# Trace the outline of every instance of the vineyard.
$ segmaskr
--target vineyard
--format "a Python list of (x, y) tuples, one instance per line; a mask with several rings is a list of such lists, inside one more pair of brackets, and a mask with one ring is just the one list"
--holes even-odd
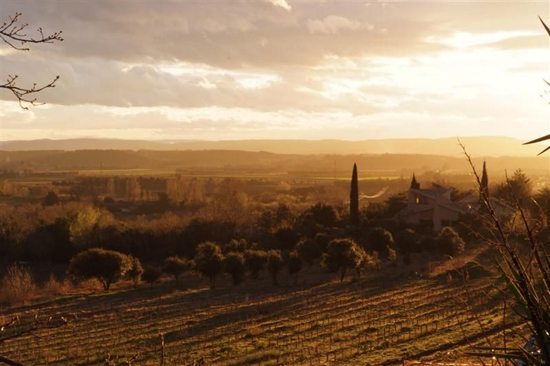
[[(503, 305), (498, 293), (485, 278), (473, 281), (466, 286), (457, 281), (452, 283), (435, 279), (409, 279), (398, 282), (359, 280), (341, 283), (330, 281), (326, 274), (309, 273), (308, 282), (293, 286), (272, 287), (267, 279), (233, 287), (226, 285), (210, 291), (204, 285), (185, 291), (172, 291), (167, 284), (152, 290), (147, 289), (67, 298), (38, 306), (31, 306), (0, 312), (0, 324), (17, 314), (22, 321), (8, 332), (16, 332), (32, 322), (34, 317), (58, 319), (76, 314), (77, 319), (66, 326), (55, 329), (46, 329), (3, 343), (0, 347), (0, 354), (25, 364), (40, 365), (52, 364), (61, 365), (131, 364), (140, 365), (301, 365), (402, 364), (406, 359), (472, 362), (464, 353), (469, 351), (470, 344), (502, 343)], [(514, 319), (508, 313), (505, 319), (509, 329)], [(512, 344), (512, 334), (508, 331), (509, 340)]]

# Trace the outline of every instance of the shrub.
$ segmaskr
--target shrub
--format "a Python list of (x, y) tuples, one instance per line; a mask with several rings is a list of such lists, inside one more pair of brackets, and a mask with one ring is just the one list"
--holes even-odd
[(232, 279), (234, 285), (239, 285), (243, 280), (246, 270), (245, 262), (245, 258), (242, 253), (234, 252), (230, 252), (224, 259), (223, 263), (225, 272), (231, 275)]
[(154, 284), (158, 282), (162, 275), (162, 271), (158, 268), (150, 266), (148, 266), (144, 271), (141, 277), (143, 281), (150, 284), (150, 288), (152, 289)]
[(42, 294), (46, 296), (55, 296), (67, 293), (70, 289), (70, 283), (58, 281), (54, 275), (51, 273), (48, 279), (42, 287)]
[(464, 252), (465, 248), (465, 243), (460, 237), (455, 230), (449, 227), (444, 227), (441, 231), (437, 238), (437, 243), (440, 253), (451, 256), (455, 256), (460, 254)]
[(179, 284), (179, 277), (188, 270), (190, 266), (187, 260), (181, 258), (177, 256), (167, 257), (164, 263), (163, 272), (173, 277), (177, 287)]
[(293, 251), (295, 248), (300, 238), (299, 234), (293, 229), (289, 228), (281, 228), (274, 233), (275, 238), (277, 239), (278, 245), (278, 249), (285, 251)]
[(245, 253), (245, 264), (248, 270), (250, 271), (252, 278), (257, 279), (259, 275), (259, 272), (265, 268), (267, 261), (267, 254), (265, 251), (257, 250), (247, 250)]
[(371, 230), (367, 237), (363, 247), (366, 251), (371, 252), (375, 251), (379, 253), (380, 259), (385, 260), (390, 260), (395, 259), (395, 252), (392, 253), (391, 249), (393, 248), (394, 244), (394, 240), (392, 234), (380, 227), (376, 227)]
[(354, 269), (358, 267), (363, 259), (364, 252), (352, 239), (335, 239), (328, 244), (327, 251), (323, 256), (322, 265), (331, 272), (340, 271), (340, 280), (343, 281), (348, 269)]
[(298, 274), (302, 267), (302, 261), (299, 255), (295, 252), (291, 252), (289, 255), (287, 263), (287, 267), (289, 275), (294, 276), (295, 284), (297, 283), (297, 278)]
[(395, 240), (396, 247), (400, 254), (406, 255), (412, 253), (418, 253), (420, 250), (419, 241), (420, 239), (417, 233), (411, 229), (406, 229), (397, 233)]
[(301, 258), (305, 261), (310, 265), (312, 265), (313, 261), (321, 256), (322, 252), (320, 247), (317, 242), (311, 239), (307, 239), (299, 242), (296, 249)]
[(277, 276), (283, 266), (284, 262), (280, 250), (270, 250), (267, 254), (267, 270), (272, 275), (273, 283), (276, 287), (278, 285)]
[(247, 241), (244, 239), (236, 240), (238, 239), (232, 239), (224, 248), (224, 253), (235, 252), (244, 253), (247, 248)]
[(194, 261), (196, 270), (204, 276), (209, 278), (211, 288), (215, 288), (215, 283), (216, 277), (222, 273), (223, 265), (222, 266), (223, 256), (220, 247), (216, 244), (212, 242), (204, 242), (198, 246), (196, 255)]
[(23, 303), (29, 300), (35, 294), (36, 286), (30, 269), (16, 264), (12, 264), (8, 268), (0, 284), (0, 299), (2, 302), (6, 302), (10, 304)]
[(129, 256), (130, 262), (130, 268), (126, 274), (126, 275), (133, 283), (134, 288), (136, 288), (140, 280), (143, 273), (143, 269), (141, 263), (138, 258), (131, 256)]
[(321, 232), (315, 235), (314, 239), (317, 244), (323, 252), (325, 251), (327, 247), (329, 242), (334, 238), (327, 233)]
[(131, 267), (131, 261), (129, 257), (119, 252), (96, 248), (92, 248), (80, 253), (71, 259), (68, 269), (68, 273), (78, 279), (96, 279), (102, 284), (105, 291), (109, 290), (111, 284), (115, 282), (127, 273)]
[(338, 211), (337, 213), (336, 209), (332, 206), (321, 203), (317, 203), (317, 204), (310, 207), (309, 211), (314, 222), (315, 222), (325, 227), (334, 227), (339, 219)]

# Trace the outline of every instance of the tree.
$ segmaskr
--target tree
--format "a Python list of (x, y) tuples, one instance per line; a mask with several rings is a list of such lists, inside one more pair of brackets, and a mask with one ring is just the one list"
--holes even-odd
[(414, 230), (410, 229), (406, 229), (397, 233), (395, 240), (396, 247), (400, 254), (407, 254), (420, 252), (420, 248), (419, 243), (420, 239), (418, 234)]
[(126, 274), (127, 277), (131, 280), (132, 280), (134, 288), (136, 288), (143, 273), (143, 269), (141, 263), (138, 258), (131, 256), (129, 256), (130, 262), (130, 268)]
[(350, 220), (352, 225), (359, 225), (359, 198), (358, 179), (357, 166), (354, 164), (351, 183), (350, 196)]
[[(38, 28), (39, 38), (34, 38), (26, 35), (27, 23), (20, 23), (21, 12), (14, 15), (9, 17), (9, 21), (3, 23), (0, 27), (0, 39), (13, 48), (20, 51), (30, 51), (29, 47), (24, 46), (28, 44), (38, 44), (53, 43), (56, 41), (63, 41), (61, 34), (61, 30), (48, 35), (43, 32), (42, 28)], [(60, 79), (58, 75), (49, 83), (42, 86), (37, 86), (35, 82), (32, 87), (22, 87), (17, 84), (18, 75), (8, 75), (7, 81), (3, 84), (0, 84), (0, 88), (8, 90), (16, 97), (21, 108), (28, 109), (24, 104), (35, 106), (43, 103), (38, 103), (35, 95), (40, 92), (46, 89), (55, 87), (55, 83)]]
[(148, 266), (144, 271), (141, 277), (143, 281), (150, 284), (150, 288), (152, 289), (154, 284), (158, 282), (162, 275), (162, 271), (159, 268), (151, 266)]
[(306, 215), (310, 217), (316, 223), (321, 225), (325, 227), (334, 227), (339, 219), (339, 215), (335, 208), (331, 205), (327, 205), (322, 203), (318, 203), (312, 206), (311, 206)]
[(291, 252), (288, 257), (287, 263), (287, 267), (289, 275), (294, 276), (294, 282), (296, 285), (297, 281), (299, 271), (302, 269), (302, 261), (298, 253), (296, 252)]
[(194, 260), (195, 265), (195, 269), (205, 277), (209, 278), (211, 289), (215, 288), (215, 279), (222, 273), (223, 265), (223, 255), (219, 246), (212, 242), (204, 242), (199, 245), (197, 249), (197, 253)]
[(280, 250), (271, 250), (267, 252), (267, 264), (266, 264), (268, 272), (272, 275), (273, 283), (276, 287), (278, 284), (277, 276), (284, 264), (284, 263)]
[(488, 177), (486, 166), (486, 161), (484, 161), (483, 164), (483, 168), (481, 182), (481, 187), (480, 198), (480, 202), (482, 202), (483, 198), (483, 194), (485, 194), (488, 198), (489, 196)]
[(533, 216), (539, 218), (543, 226), (546, 227), (550, 226), (550, 188), (546, 187), (541, 189), (534, 195), (533, 200), (533, 204), (531, 205), (531, 209), (534, 214)]
[(127, 273), (131, 267), (131, 261), (129, 257), (121, 253), (115, 251), (93, 248), (80, 253), (71, 259), (68, 269), (68, 274), (80, 279), (90, 279), (94, 278), (101, 282), (105, 291), (108, 291), (111, 285)]
[(224, 253), (235, 252), (244, 253), (244, 252), (247, 248), (247, 243), (246, 239), (242, 239), (238, 240), (237, 239), (233, 239), (225, 246), (224, 251)]
[(274, 235), (277, 240), (278, 244), (277, 248), (283, 251), (293, 251), (296, 247), (296, 246), (300, 239), (300, 235), (293, 229), (284, 227), (276, 231)]
[(176, 283), (176, 287), (179, 286), (179, 277), (187, 271), (190, 267), (188, 261), (184, 259), (177, 256), (173, 256), (166, 258), (163, 268), (163, 272), (173, 277)]
[(322, 251), (320, 247), (315, 240), (309, 239), (301, 240), (297, 245), (296, 249), (301, 258), (309, 264), (307, 265), (312, 265), (313, 261), (318, 258), (322, 255)]
[(439, 234), (436, 240), (440, 253), (451, 256), (455, 256), (460, 254), (464, 252), (465, 247), (465, 243), (460, 237), (456, 231), (450, 227), (444, 227)]
[(267, 254), (265, 251), (257, 250), (247, 250), (245, 253), (245, 263), (248, 270), (249, 270), (253, 279), (258, 279), (259, 272), (265, 268), (267, 261)]
[(509, 203), (514, 206), (516, 198), (520, 204), (526, 204), (529, 199), (530, 199), (532, 191), (532, 182), (521, 169), (517, 169), (511, 178), (507, 179), (507, 181), (497, 186), (494, 195), (498, 198), (502, 199)]
[(376, 227), (371, 230), (367, 237), (363, 247), (366, 251), (371, 252), (375, 251), (379, 253), (380, 259), (385, 260), (391, 260), (395, 255), (393, 248), (394, 244), (394, 240), (392, 234), (380, 227)]
[(323, 256), (322, 265), (331, 272), (335, 272), (340, 271), (340, 280), (343, 281), (348, 270), (357, 268), (360, 265), (363, 258), (363, 251), (352, 239), (335, 239), (328, 244), (327, 251)]
[(246, 270), (245, 262), (245, 258), (243, 254), (238, 252), (230, 252), (224, 259), (223, 263), (225, 272), (231, 275), (233, 284), (238, 286), (243, 280)]
[(42, 201), (42, 205), (45, 206), (52, 206), (59, 203), (59, 199), (58, 195), (54, 192), (53, 191), (49, 191)]

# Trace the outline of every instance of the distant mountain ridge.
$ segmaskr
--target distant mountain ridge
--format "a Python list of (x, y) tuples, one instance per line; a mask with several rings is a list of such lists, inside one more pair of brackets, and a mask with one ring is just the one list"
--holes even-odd
[[(455, 156), (460, 155), (461, 151), (456, 138), (425, 139), (421, 138), (395, 139), (376, 139), (356, 141), (336, 140), (233, 140), (211, 141), (192, 140), (160, 141), (109, 139), (84, 138), (77, 139), (51, 140), (53, 139), (0, 141), (0, 150), (9, 151), (39, 151), (60, 150), (64, 151), (87, 150), (151, 150), (158, 151), (181, 150), (234, 150), (256, 152), (262, 151), (283, 154), (394, 154), (429, 154)], [(475, 156), (535, 156), (540, 150), (540, 146), (522, 146), (523, 141), (509, 137), (464, 137), (460, 139), (467, 148), (469, 153)]]

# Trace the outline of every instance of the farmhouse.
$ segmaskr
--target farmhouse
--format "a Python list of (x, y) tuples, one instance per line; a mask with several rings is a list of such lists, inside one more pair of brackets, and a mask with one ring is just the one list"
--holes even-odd
[[(400, 212), (397, 217), (402, 222), (423, 226), (433, 227), (433, 231), (439, 231), (442, 227), (455, 225), (461, 214), (474, 213), (478, 212), (483, 206), (478, 196), (470, 195), (454, 202), (451, 197), (454, 187), (446, 188), (434, 183), (427, 189), (421, 189), (414, 175), (408, 193), (408, 198), (407, 207)], [(514, 214), (516, 210), (502, 201), (491, 196), (489, 199), (498, 217), (510, 216)]]

